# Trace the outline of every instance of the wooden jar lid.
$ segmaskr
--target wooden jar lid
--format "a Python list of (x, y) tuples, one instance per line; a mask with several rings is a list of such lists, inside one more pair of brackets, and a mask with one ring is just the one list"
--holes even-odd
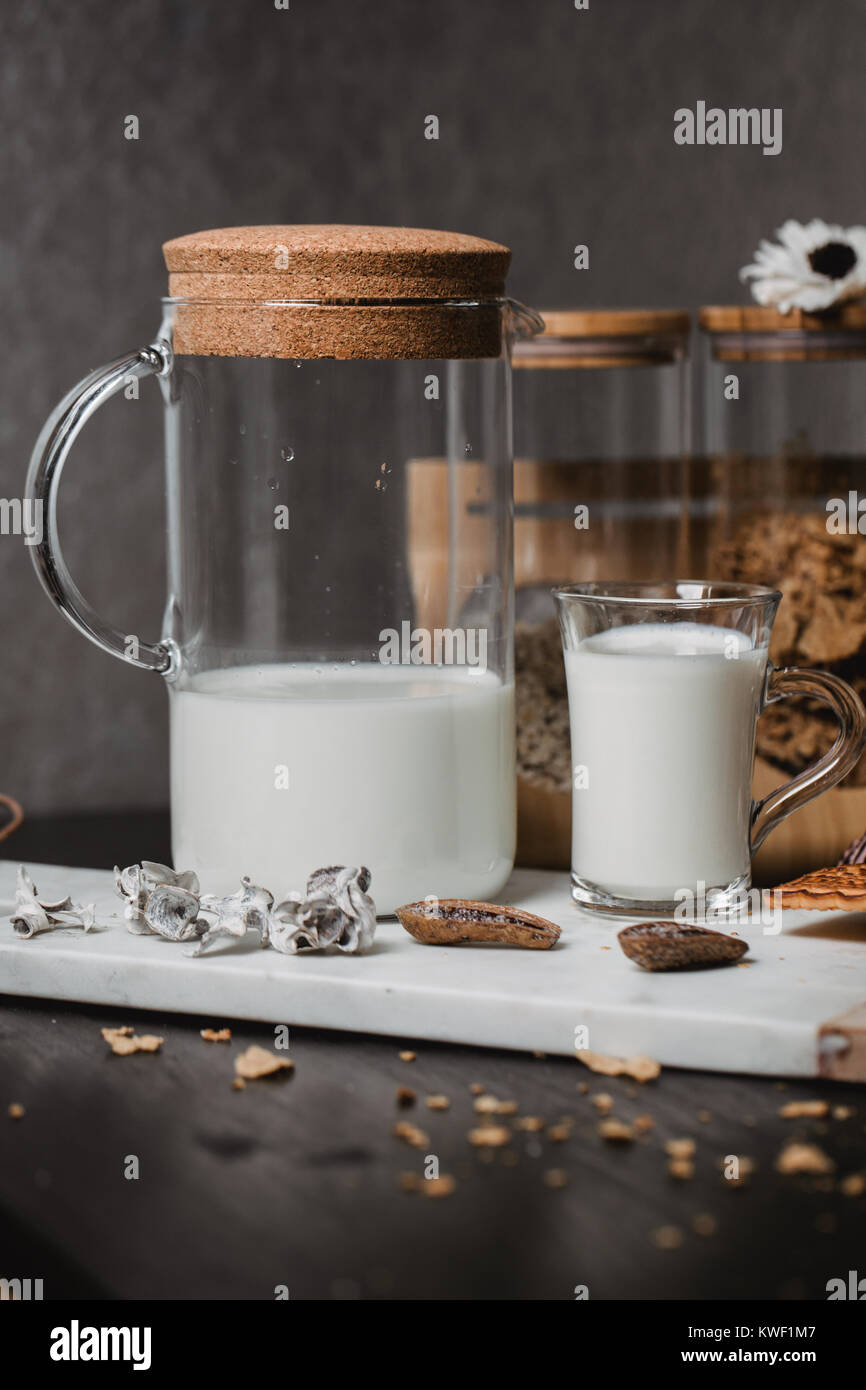
[(619, 310), (541, 310), (545, 325), (544, 336), (561, 337), (620, 337), (662, 334), (689, 334), (692, 320), (688, 311), (661, 309), (623, 309)]
[(623, 309), (619, 310), (542, 310), (545, 328), (538, 337), (515, 345), (514, 366), (520, 368), (587, 368), (632, 366), (673, 362), (683, 355), (691, 328), (691, 314), (684, 310), (654, 309)]
[[(171, 298), (178, 301), (174, 327), (175, 351), (188, 354), (284, 357), (410, 358), (489, 357), (501, 352), (500, 307), (511, 252), (497, 243), (457, 233), (421, 229), (328, 225), (273, 226), (216, 229), (174, 239), (163, 246)], [(471, 307), (455, 306), (454, 301), (470, 301)]]
[(850, 303), (821, 314), (812, 314), (796, 309), (784, 315), (772, 307), (756, 305), (728, 306), (705, 306), (699, 313), (700, 327), (708, 333), (713, 359), (724, 362), (808, 362), (861, 359), (866, 358), (866, 303)]
[(701, 328), (709, 332), (738, 333), (811, 332), (849, 332), (866, 331), (866, 303), (853, 303), (841, 306), (835, 311), (820, 314), (808, 313), (795, 308), (785, 315), (773, 308), (754, 304), (737, 306), (706, 306), (700, 309), (699, 320)]

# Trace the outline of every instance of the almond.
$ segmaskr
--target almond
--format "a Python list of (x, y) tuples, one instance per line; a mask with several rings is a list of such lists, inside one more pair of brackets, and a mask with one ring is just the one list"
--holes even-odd
[(728, 964), (739, 960), (750, 949), (745, 941), (704, 927), (668, 921), (661, 921), (626, 927), (618, 933), (618, 941), (624, 953), (643, 968), (652, 971), (660, 971)]
[(561, 929), (556, 924), (530, 913), (512, 907), (461, 899), (435, 899), (406, 904), (395, 911), (402, 925), (416, 941), (426, 944), (453, 945), (469, 943), (495, 943), (533, 949), (550, 949), (558, 941)]

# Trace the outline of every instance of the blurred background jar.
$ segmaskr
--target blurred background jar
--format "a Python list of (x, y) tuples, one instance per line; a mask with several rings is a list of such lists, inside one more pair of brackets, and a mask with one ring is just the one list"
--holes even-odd
[[(784, 594), (769, 651), (776, 666), (799, 664), (836, 672), (866, 697), (866, 401), (866, 305), (851, 305), (830, 316), (779, 312), (759, 306), (705, 307), (700, 314), (703, 345), (702, 443), (690, 465), (689, 569), (714, 578), (774, 585)], [(791, 816), (761, 849), (753, 865), (757, 882), (772, 882), (836, 861), (850, 840), (866, 832), (866, 762), (864, 758), (841, 786)], [(823, 753), (835, 739), (836, 726), (828, 710), (808, 702), (788, 702), (767, 710), (759, 722), (754, 791), (760, 797)]]
[(599, 580), (668, 579), (682, 573), (687, 552), (685, 462), (689, 428), (689, 313), (675, 310), (545, 311), (545, 333), (516, 345), (514, 357), (515, 501), (515, 661), (518, 764), (518, 863), (566, 868), (570, 865), (571, 765), (566, 688), (559, 629), (549, 588), (554, 584)]

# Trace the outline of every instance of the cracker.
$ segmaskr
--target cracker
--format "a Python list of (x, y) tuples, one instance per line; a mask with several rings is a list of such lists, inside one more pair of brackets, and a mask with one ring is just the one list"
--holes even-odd
[(473, 1108), (478, 1115), (490, 1115), (509, 1116), (516, 1115), (518, 1107), (516, 1102), (511, 1100), (503, 1101), (492, 1095), (482, 1094), (473, 1101)]
[(598, 1128), (599, 1135), (607, 1142), (618, 1143), (631, 1143), (634, 1138), (634, 1132), (630, 1126), (615, 1118), (601, 1120)]
[(835, 1171), (835, 1162), (817, 1146), (813, 1144), (791, 1141), (784, 1146), (777, 1157), (775, 1165), (777, 1172), (784, 1175), (798, 1174), (829, 1175)]
[(103, 1028), (101, 1032), (104, 1039), (109, 1045), (115, 1055), (125, 1056), (140, 1052), (155, 1052), (159, 1050), (164, 1042), (164, 1038), (153, 1035), (134, 1035), (132, 1027), (126, 1026), (117, 1029)]
[(511, 1133), (506, 1127), (489, 1124), (485, 1124), (468, 1131), (468, 1140), (474, 1147), (489, 1148), (503, 1147), (511, 1140)]
[(425, 1196), (436, 1199), (447, 1197), (453, 1194), (456, 1188), (456, 1180), (452, 1175), (444, 1174), (440, 1176), (423, 1180), (419, 1189)]
[(610, 1076), (624, 1075), (642, 1083), (656, 1078), (661, 1070), (660, 1064), (652, 1059), (643, 1055), (622, 1059), (582, 1049), (575, 1052), (576, 1059), (595, 1073)]
[(252, 1045), (235, 1058), (234, 1067), (237, 1076), (242, 1079), (251, 1080), (273, 1075), (283, 1070), (290, 1071), (294, 1069), (294, 1062), (288, 1059), (279, 1057), (273, 1052), (257, 1045)]
[(827, 1115), (830, 1107), (828, 1102), (821, 1100), (808, 1100), (804, 1101), (791, 1101), (782, 1106), (778, 1112), (781, 1117), (786, 1119), (809, 1118), (821, 1118)]
[(771, 891), (775, 902), (780, 902), (783, 909), (801, 909), (822, 911), (841, 910), (866, 910), (866, 864), (843, 864), (816, 870), (781, 884)]
[(547, 1130), (547, 1138), (552, 1142), (559, 1143), (564, 1142), (570, 1138), (573, 1129), (569, 1123), (560, 1123), (550, 1126)]
[(392, 1132), (393, 1136), (402, 1140), (412, 1147), (417, 1148), (426, 1148), (429, 1143), (429, 1137), (423, 1129), (407, 1121), (401, 1121), (394, 1125)]
[(693, 1158), (696, 1151), (696, 1145), (694, 1139), (687, 1137), (683, 1138), (674, 1138), (667, 1140), (664, 1147), (667, 1155), (673, 1159), (680, 1160), (689, 1160)]
[(667, 1164), (667, 1171), (670, 1177), (680, 1181), (686, 1181), (690, 1180), (694, 1177), (695, 1167), (692, 1159), (682, 1158), (670, 1158)]

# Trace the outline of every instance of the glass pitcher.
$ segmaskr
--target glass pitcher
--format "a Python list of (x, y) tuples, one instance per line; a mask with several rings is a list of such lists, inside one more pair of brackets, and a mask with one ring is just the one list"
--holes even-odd
[[(164, 678), (169, 693), (172, 835), (174, 866), (196, 871), (206, 892), (231, 893), (243, 874), (279, 894), (302, 889), (311, 870), (326, 864), (367, 865), (379, 914), (428, 895), (483, 899), (495, 896), (511, 872), (515, 837), (510, 349), (513, 340), (542, 326), (536, 315), (504, 298), (507, 249), (462, 235), (387, 228), (270, 227), (229, 229), (181, 238), (164, 247), (171, 282), (154, 342), (92, 373), (61, 402), (43, 429), (30, 465), (27, 492), (44, 513), (43, 541), (31, 551), (43, 586), (66, 617), (103, 650)], [(82, 426), (99, 405), (139, 377), (157, 378), (164, 400), (167, 479), (168, 591), (162, 638), (155, 642), (114, 629), (94, 612), (65, 568), (57, 532), (57, 491), (66, 458)], [(407, 506), (407, 476), (427, 459), (444, 463), (431, 503), (449, 519), (444, 531)]]

